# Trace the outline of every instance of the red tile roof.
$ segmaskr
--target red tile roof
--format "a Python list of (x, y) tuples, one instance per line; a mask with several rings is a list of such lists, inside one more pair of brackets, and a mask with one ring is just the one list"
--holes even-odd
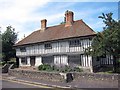
[(25, 38), (14, 45), (16, 46), (29, 44), (41, 42), (48, 41), (63, 39), (67, 38), (78, 37), (82, 36), (95, 35), (96, 33), (87, 25), (82, 21), (84, 20), (77, 20), (76, 22), (75, 20), (72, 26), (65, 27), (65, 24), (56, 25), (56, 26), (47, 27), (43, 32), (40, 30), (35, 31)]

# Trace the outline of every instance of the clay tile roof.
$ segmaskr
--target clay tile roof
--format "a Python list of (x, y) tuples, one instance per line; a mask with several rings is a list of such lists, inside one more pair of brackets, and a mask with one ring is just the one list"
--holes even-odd
[(14, 45), (17, 46), (29, 44), (36, 43), (40, 42), (49, 41), (55, 40), (68, 38), (75, 37), (86, 36), (91, 35), (95, 35), (96, 33), (87, 25), (82, 21), (84, 20), (76, 20), (78, 21), (74, 21), (73, 25), (68, 27), (65, 27), (65, 24), (62, 24), (50, 27), (47, 27), (45, 31), (43, 32), (40, 30), (35, 31), (25, 38)]

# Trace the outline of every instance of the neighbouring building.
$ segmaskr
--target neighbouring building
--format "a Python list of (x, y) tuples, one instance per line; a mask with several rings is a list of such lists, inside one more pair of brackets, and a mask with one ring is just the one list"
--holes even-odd
[(15, 44), (16, 51), (16, 55), (19, 59), (19, 65), (20, 67), (38, 66), (45, 63), (49, 64), (60, 65), (71, 65), (78, 66), (84, 70), (86, 70), (92, 72), (93, 72), (94, 67), (97, 67), (101, 65), (107, 64), (109, 65), (113, 63), (112, 60), (112, 56), (110, 56), (106, 55), (106, 56), (99, 59), (93, 57), (89, 55), (85, 55), (84, 53), (85, 49), (91, 46), (92, 39), (96, 34), (82, 19), (80, 20), (74, 21), (74, 14), (72, 11), (68, 11), (68, 9), (65, 13), (65, 23), (53, 26), (47, 27), (47, 20), (45, 19), (41, 20), (41, 29), (35, 31), (28, 36), (22, 40)]

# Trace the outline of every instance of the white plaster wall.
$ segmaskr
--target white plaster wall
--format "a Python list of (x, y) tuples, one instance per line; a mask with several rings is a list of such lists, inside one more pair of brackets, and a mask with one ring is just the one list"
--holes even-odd
[(35, 59), (35, 66), (38, 66), (42, 64), (42, 57), (41, 56), (37, 56)]
[(88, 67), (92, 67), (92, 56), (88, 55)]
[(20, 57), (19, 60), (19, 66), (22, 66), (21, 59)]
[(52, 53), (57, 53), (72, 52), (78, 52), (83, 51), (83, 48), (86, 48), (90, 46), (88, 45), (87, 44), (89, 40), (90, 39), (83, 39), (85, 40), (81, 40), (82, 45), (81, 46), (69, 47), (69, 41), (62, 41), (54, 42), (50, 43), (52, 44), (52, 49), (45, 49), (44, 47), (44, 43), (42, 44), (27, 46), (26, 47), (26, 52), (21, 52), (20, 49), (16, 49), (16, 55), (19, 56), (23, 56), (28, 55), (26, 56), (33, 55), (45, 54)]
[(27, 57), (27, 64), (22, 64), (21, 62), (21, 58), (19, 58), (19, 66), (30, 66), (30, 57)]
[(66, 55), (62, 55), (64, 56), (61, 56), (61, 64), (64, 65), (68, 65), (68, 57)]
[(30, 66), (31, 66), (30, 63), (30, 57), (27, 57), (27, 65)]
[(56, 65), (60, 65), (60, 56), (54, 56), (54, 64)]
[(92, 58), (89, 54), (88, 56), (86, 55), (82, 55), (81, 57), (81, 61), (82, 67), (91, 67), (92, 65)]
[(54, 56), (54, 64), (57, 65), (68, 65), (68, 57), (65, 55), (61, 55), (59, 56)]

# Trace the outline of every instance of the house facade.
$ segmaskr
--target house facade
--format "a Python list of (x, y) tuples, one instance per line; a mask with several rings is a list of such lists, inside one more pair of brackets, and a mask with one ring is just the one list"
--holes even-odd
[(81, 19), (81, 20), (74, 21), (74, 13), (71, 11), (66, 11), (65, 14), (65, 23), (59, 25), (48, 27), (47, 26), (47, 20), (45, 19), (41, 20), (41, 29), (36, 31), (35, 31), (25, 38), (19, 42), (15, 44), (16, 51), (16, 55), (19, 59), (19, 66), (22, 67), (27, 67), (34, 66), (36, 67), (42, 64), (50, 64), (59, 66), (66, 65), (77, 66), (84, 69), (84, 70), (88, 70), (91, 72), (93, 72), (93, 67), (95, 67), (106, 64), (112, 64), (112, 56), (107, 56), (99, 59), (99, 60), (89, 55), (85, 55), (84, 53), (86, 48), (90, 47), (92, 42), (93, 37), (97, 34)]

